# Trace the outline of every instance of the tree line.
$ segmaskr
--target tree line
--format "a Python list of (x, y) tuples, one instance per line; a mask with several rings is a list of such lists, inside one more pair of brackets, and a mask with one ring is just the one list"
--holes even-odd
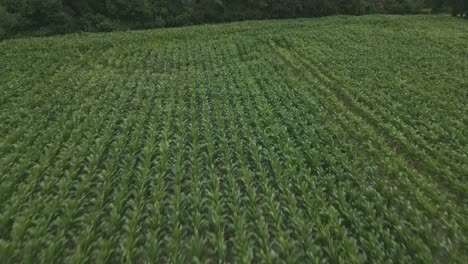
[(334, 14), (357, 15), (376, 13), (401, 14), (407, 14), (418, 13), (425, 8), (429, 8), (435, 12), (452, 10), (454, 15), (468, 14), (468, 0), (0, 0), (0, 38), (15, 35), (45, 35), (58, 34), (82, 31), (106, 31), (168, 27), (206, 23), (261, 19), (270, 19), (325, 16)]

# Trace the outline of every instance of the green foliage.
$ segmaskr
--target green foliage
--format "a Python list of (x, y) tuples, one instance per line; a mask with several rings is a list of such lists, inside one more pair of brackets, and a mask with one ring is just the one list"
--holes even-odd
[[(169, 263), (391, 263), (466, 263), (468, 183), (466, 122), (467, 100), (466, 21), (448, 16), (342, 16), (313, 19), (247, 22), (121, 33), (70, 35), (59, 37), (4, 40), (0, 44), (0, 257), (3, 263)], [(89, 15), (89, 29), (113, 30), (112, 21), (104, 12)], [(270, 2), (253, 2), (264, 9)]]
[(468, 1), (466, 0), (451, 0), (452, 10), (452, 15), (457, 16), (468, 18)]
[[(418, 13), (425, 8), (431, 8), (435, 11), (441, 11), (443, 6), (447, 6), (447, 0), (303, 0), (235, 0), (229, 1), (213, 0), (74, 0), (0, 0), (0, 6), (4, 6), (7, 12), (16, 18), (13, 29), (2, 26), (4, 34), (13, 35), (44, 34), (57, 34), (82, 31), (110, 31), (128, 29), (142, 29), (172, 26), (180, 26), (207, 23), (246, 20), (269, 19), (324, 16), (336, 14), (347, 15), (357, 15), (377, 13), (401, 14)], [(465, 0), (453, 0), (454, 12), (460, 12), (459, 3)]]
[(0, 5), (0, 39), (1, 39), (11, 33), (11, 30), (15, 27), (18, 22), (16, 16), (8, 12), (5, 7), (4, 7)]

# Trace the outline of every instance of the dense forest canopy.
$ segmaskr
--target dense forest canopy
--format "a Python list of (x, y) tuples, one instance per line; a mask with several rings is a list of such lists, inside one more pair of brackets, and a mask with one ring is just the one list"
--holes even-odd
[(83, 0), (0, 0), (0, 38), (12, 35), (24, 34), (45, 35), (84, 31), (105, 31), (167, 27), (205, 23), (260, 19), (269, 19), (303, 17), (313, 17), (337, 14), (358, 15), (373, 13), (408, 14), (421, 12), (424, 8), (437, 12), (451, 10), (454, 15), (462, 15), (467, 13), (468, 7), (468, 0), (228, 0)]

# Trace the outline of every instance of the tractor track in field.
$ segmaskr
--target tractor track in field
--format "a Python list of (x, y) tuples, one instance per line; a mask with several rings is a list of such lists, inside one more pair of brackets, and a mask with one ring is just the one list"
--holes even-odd
[[(374, 134), (380, 136), (385, 142), (390, 149), (405, 160), (408, 167), (421, 174), (430, 175), (432, 179), (436, 176), (438, 184), (443, 186), (447, 195), (455, 202), (463, 204), (463, 200), (466, 199), (466, 194), (467, 186), (461, 182), (451, 180), (447, 181), (439, 170), (424, 160), (417, 160), (411, 157), (411, 152), (405, 144), (387, 132), (379, 123), (381, 122), (375, 114), (371, 113), (366, 113), (366, 111), (353, 103), (353, 99), (343, 91), (337, 88), (332, 88), (334, 81), (329, 77), (318, 67), (313, 66), (306, 62), (293, 51), (278, 46), (276, 42), (271, 40), (266, 44), (269, 45), (273, 53), (287, 65), (293, 69), (306, 79), (309, 83), (314, 84), (310, 77), (304, 72), (304, 68), (296, 65), (301, 65), (307, 69), (311, 69), (311, 73), (316, 79), (322, 83), (324, 88), (333, 96), (337, 99), (337, 101), (345, 107), (349, 112), (363, 120), (373, 128)], [(449, 192), (449, 185), (458, 189), (456, 194)], [(458, 197), (465, 197), (459, 200)]]

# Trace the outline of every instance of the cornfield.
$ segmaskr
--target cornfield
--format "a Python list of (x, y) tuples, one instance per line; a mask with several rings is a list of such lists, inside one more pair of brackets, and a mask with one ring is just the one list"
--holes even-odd
[(238, 23), (120, 33), (68, 35), (57, 37), (0, 41), (0, 259), (2, 263), (299, 263), (384, 263), (466, 263), (468, 256), (467, 194), (468, 68), (468, 25), (465, 21), (445, 16), (379, 16), (339, 17)]

